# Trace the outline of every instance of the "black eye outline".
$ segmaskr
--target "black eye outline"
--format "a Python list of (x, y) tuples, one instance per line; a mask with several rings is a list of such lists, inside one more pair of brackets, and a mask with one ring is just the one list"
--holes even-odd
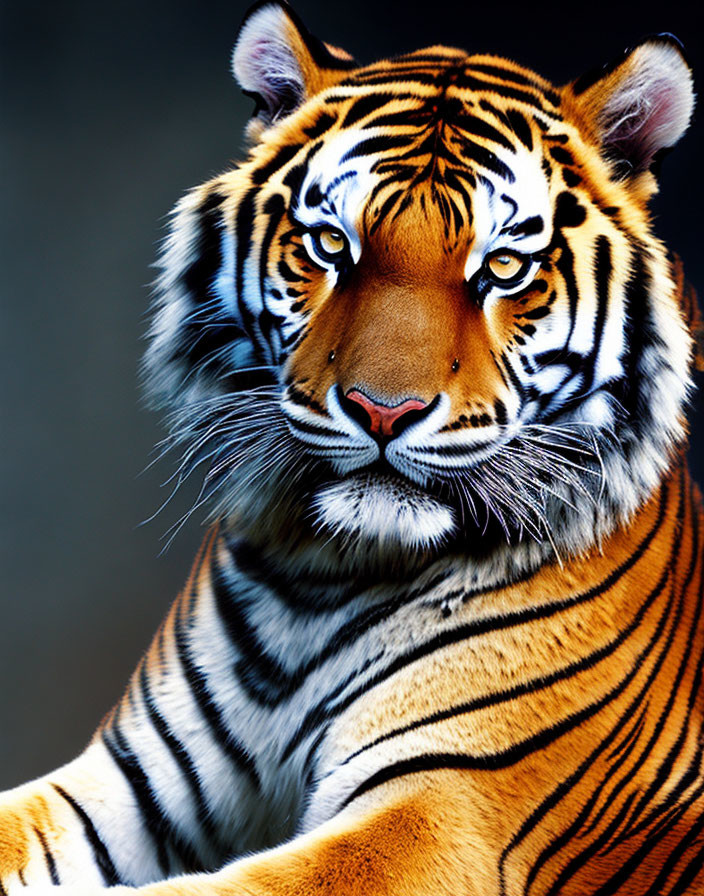
[[(484, 258), (482, 266), (482, 277), (486, 282), (499, 287), (512, 286), (521, 282), (527, 275), (534, 261), (533, 255), (525, 255), (514, 250), (504, 249), (491, 252)], [(517, 272), (512, 277), (506, 278), (497, 277), (492, 271), (489, 264), (492, 259), (507, 255), (512, 256), (521, 261), (521, 266)]]
[[(343, 231), (337, 228), (326, 226), (322, 226), (308, 231), (316, 254), (321, 260), (329, 263), (336, 264), (345, 259), (350, 258), (350, 249), (349, 242)], [(325, 249), (321, 241), (321, 235), (326, 232), (332, 233), (338, 235), (342, 238), (343, 244), (339, 251), (332, 253)]]

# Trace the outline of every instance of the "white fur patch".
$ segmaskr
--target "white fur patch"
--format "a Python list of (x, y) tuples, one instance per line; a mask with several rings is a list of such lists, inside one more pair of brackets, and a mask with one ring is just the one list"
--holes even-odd
[(425, 549), (440, 544), (454, 528), (455, 521), (453, 511), (428, 494), (397, 478), (368, 474), (360, 474), (322, 488), (314, 498), (314, 506), (320, 526), (346, 539), (381, 542), (380, 546), (392, 547), (396, 544), (409, 548)]

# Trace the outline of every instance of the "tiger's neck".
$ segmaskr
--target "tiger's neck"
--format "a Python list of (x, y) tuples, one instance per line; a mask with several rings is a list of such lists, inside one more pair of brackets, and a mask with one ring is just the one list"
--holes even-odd
[(507, 543), (503, 538), (486, 548), (479, 536), (473, 544), (411, 552), (400, 547), (395, 551), (387, 545), (345, 543), (323, 533), (312, 533), (309, 527), (293, 516), (284, 514), (286, 522), (250, 526), (244, 529), (221, 524), (220, 536), (226, 543), (240, 571), (249, 578), (290, 601), (302, 609), (325, 610), (337, 607), (372, 589), (395, 591), (407, 589), (412, 596), (418, 589), (433, 587), (440, 581), (461, 581), (464, 590), (501, 591), (508, 583), (547, 579), (558, 594), (574, 579), (576, 569), (603, 568), (621, 552), (637, 548), (642, 527), (663, 491), (674, 501), (674, 494), (690, 487), (690, 474), (681, 456), (648, 500), (624, 521), (618, 522), (617, 515), (609, 525), (600, 517), (596, 504), (592, 509), (585, 498), (583, 529), (589, 529), (590, 513), (593, 508), (591, 546), (571, 555), (548, 541), (538, 543), (527, 537), (518, 543)]

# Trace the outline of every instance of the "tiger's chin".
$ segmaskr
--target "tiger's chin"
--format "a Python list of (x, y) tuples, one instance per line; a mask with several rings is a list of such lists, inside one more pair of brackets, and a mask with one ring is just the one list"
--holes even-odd
[(449, 540), (456, 530), (457, 521), (455, 511), (432, 495), (406, 481), (392, 475), (383, 475), (366, 472), (353, 475), (341, 480), (322, 486), (316, 493), (313, 500), (313, 509), (318, 526), (333, 537), (357, 543), (377, 544), (381, 549), (399, 548), (414, 550), (431, 550), (439, 547)]

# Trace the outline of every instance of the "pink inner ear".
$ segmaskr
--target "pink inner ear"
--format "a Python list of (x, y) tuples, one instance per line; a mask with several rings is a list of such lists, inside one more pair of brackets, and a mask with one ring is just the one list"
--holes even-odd
[(291, 85), (296, 85), (300, 80), (300, 72), (290, 49), (283, 41), (267, 35), (251, 39), (247, 44), (243, 52), (242, 67), (248, 88), (259, 94), (273, 110), (280, 105), (280, 91), (285, 88), (290, 92)]
[(659, 151), (674, 145), (687, 128), (693, 105), (691, 75), (679, 52), (671, 47), (654, 46), (648, 45), (636, 51), (629, 71), (617, 84), (602, 106), (603, 139), (605, 147), (613, 149), (633, 170), (644, 170), (648, 168)]
[(622, 110), (621, 120), (616, 120), (608, 130), (607, 143), (614, 146), (637, 169), (644, 169), (648, 167), (659, 150), (673, 144), (679, 135), (676, 131), (681, 112), (678, 105), (680, 99), (677, 86), (669, 81), (661, 80), (652, 84), (638, 96), (633, 98), (632, 105)]
[(670, 82), (662, 81), (654, 83), (648, 92), (643, 94), (614, 126), (609, 133), (608, 142), (616, 146), (638, 167), (648, 165), (657, 151), (664, 146), (669, 144), (670, 130), (676, 119), (673, 109), (677, 102), (677, 91)]
[(655, 85), (651, 95), (651, 102), (653, 111), (648, 118), (648, 131), (654, 134), (662, 131), (664, 137), (668, 132), (675, 118), (672, 111), (677, 102), (677, 92), (671, 82), (660, 82)]

